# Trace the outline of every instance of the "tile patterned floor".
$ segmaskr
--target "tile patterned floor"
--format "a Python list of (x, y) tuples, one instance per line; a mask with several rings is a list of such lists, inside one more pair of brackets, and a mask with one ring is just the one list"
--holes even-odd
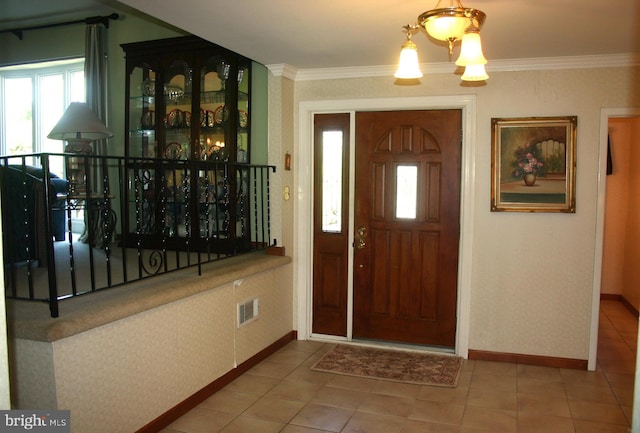
[(294, 341), (255, 367), (163, 430), (162, 433), (320, 433), (324, 432), (363, 433), (624, 433), (630, 432), (638, 321), (620, 302), (604, 300), (601, 305), (598, 368), (593, 372), (480, 361), (466, 361), (458, 387), (453, 389), (404, 384), (315, 372), (308, 368), (331, 346), (323, 343)]

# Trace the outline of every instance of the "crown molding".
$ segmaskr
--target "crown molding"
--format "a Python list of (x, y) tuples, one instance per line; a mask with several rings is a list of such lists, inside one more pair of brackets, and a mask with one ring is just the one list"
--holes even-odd
[[(487, 72), (529, 71), (536, 70), (586, 69), (612, 67), (627, 67), (640, 66), (640, 54), (629, 53), (624, 54), (535, 58), (523, 59), (491, 60), (486, 66)], [(266, 65), (274, 76), (280, 76), (297, 81), (304, 81), (334, 79), (359, 78), (391, 76), (395, 73), (396, 65), (356, 67), (322, 68), (316, 69), (298, 69), (288, 64)], [(454, 73), (457, 68), (454, 62), (421, 64), (421, 70), (426, 74)]]
[(602, 68), (611, 67), (631, 67), (640, 65), (640, 54), (628, 53), (623, 54), (601, 55), (579, 56), (555, 57), (532, 58), (526, 59), (498, 60), (491, 62), (487, 65), (487, 70), (492, 71), (517, 71), (540, 70), (582, 69)]
[(298, 72), (298, 69), (290, 65), (286, 64), (275, 64), (271, 65), (266, 65), (269, 71), (275, 76), (286, 78), (293, 80), (296, 80), (296, 76)]

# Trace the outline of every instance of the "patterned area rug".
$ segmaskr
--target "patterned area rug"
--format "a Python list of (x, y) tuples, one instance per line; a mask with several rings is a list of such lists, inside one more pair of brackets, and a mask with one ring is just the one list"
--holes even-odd
[(323, 356), (312, 368), (312, 370), (393, 381), (407, 383), (445, 387), (456, 387), (462, 364), (462, 358), (455, 356), (389, 350), (347, 345), (337, 345)]

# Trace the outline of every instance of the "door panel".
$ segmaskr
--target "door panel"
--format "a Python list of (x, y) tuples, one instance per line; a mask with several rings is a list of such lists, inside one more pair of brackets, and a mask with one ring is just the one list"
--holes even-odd
[(461, 154), (461, 110), (434, 110), (430, 111), (370, 112), (356, 114), (356, 150), (355, 227), (365, 227), (364, 236), (356, 235), (356, 247), (354, 257), (354, 296), (353, 337), (452, 347), (455, 341)]
[(349, 128), (350, 120), (348, 112), (343, 114), (319, 114), (314, 116), (314, 141), (315, 145), (314, 164), (314, 204), (313, 295), (313, 313), (312, 332), (320, 334), (347, 336), (348, 253), (348, 231), (349, 187), (348, 183), (349, 151)]

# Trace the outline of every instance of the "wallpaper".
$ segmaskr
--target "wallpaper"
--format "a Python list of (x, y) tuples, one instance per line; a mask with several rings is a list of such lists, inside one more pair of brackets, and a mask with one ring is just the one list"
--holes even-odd
[[(214, 287), (210, 290), (50, 344), (19, 340), (17, 365), (21, 365), (18, 394), (30, 397), (19, 402), (25, 407), (71, 409), (72, 432), (130, 433), (145, 425), (233, 368), (236, 362), (240, 363), (291, 331), (291, 294), (276, 283), (286, 266), (253, 275), (222, 287)], [(236, 316), (236, 303), (256, 297), (261, 301), (259, 318), (238, 330)]]

